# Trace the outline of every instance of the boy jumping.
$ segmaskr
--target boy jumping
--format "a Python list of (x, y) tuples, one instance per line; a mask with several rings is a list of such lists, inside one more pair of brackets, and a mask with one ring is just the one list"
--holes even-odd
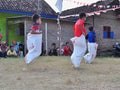
[(39, 56), (40, 56), (41, 52), (42, 48), (41, 50), (42, 46), (42, 32), (39, 25), (41, 24), (41, 19), (39, 15), (35, 14), (34, 14), (32, 18), (33, 24), (33, 25), (30, 32), (28, 33), (27, 38), (27, 46), (28, 52), (26, 56), (25, 57), (25, 63), (28, 64), (30, 63)]
[(81, 13), (80, 15), (79, 13), (79, 20), (75, 23), (74, 30), (74, 38), (71, 39), (71, 40), (73, 43), (74, 48), (73, 53), (71, 57), (71, 60), (73, 64), (75, 69), (79, 68), (80, 66), (80, 64), (86, 51), (86, 42), (85, 38), (86, 34), (86, 30), (84, 24), (86, 20), (86, 14), (85, 13)]

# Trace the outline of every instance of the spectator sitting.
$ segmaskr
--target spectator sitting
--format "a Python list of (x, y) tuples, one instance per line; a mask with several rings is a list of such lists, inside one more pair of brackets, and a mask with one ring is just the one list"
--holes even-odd
[(71, 55), (72, 51), (70, 47), (69, 42), (66, 42), (66, 46), (64, 46), (64, 56), (68, 56)]
[(54, 42), (51, 46), (50, 50), (48, 54), (51, 56), (57, 56), (57, 52), (56, 45)]
[(0, 51), (0, 57), (4, 57), (5, 59), (7, 56), (7, 52), (8, 48), (6, 44), (6, 42), (1, 42)]
[(23, 43), (19, 43), (19, 56), (22, 57), (24, 56), (24, 44)]
[(120, 51), (120, 45), (117, 41), (116, 43), (116, 47), (115, 47), (117, 51)]
[(15, 51), (13, 46), (10, 46), (10, 50), (8, 50), (7, 55), (9, 57), (17, 57), (17, 55), (16, 51)]
[(17, 55), (19, 54), (19, 44), (14, 40), (13, 39), (11, 47), (12, 46), (13, 46), (15, 51), (16, 51)]

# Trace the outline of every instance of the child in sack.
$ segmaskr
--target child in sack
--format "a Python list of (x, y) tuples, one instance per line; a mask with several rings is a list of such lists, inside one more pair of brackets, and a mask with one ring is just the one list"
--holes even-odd
[(25, 63), (28, 64), (30, 63), (38, 57), (39, 57), (42, 51), (42, 32), (39, 25), (41, 24), (41, 19), (39, 15), (38, 14), (34, 14), (32, 18), (33, 23), (30, 33), (28, 33), (27, 38), (27, 46), (28, 52), (26, 56), (25, 57)]

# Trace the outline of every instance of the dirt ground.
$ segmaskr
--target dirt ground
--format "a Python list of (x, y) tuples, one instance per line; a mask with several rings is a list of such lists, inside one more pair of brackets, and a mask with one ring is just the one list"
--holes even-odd
[(120, 90), (120, 59), (118, 58), (97, 58), (94, 62), (93, 64), (85, 64), (84, 61), (82, 62), (81, 67), (79, 70), (74, 70), (72, 67), (69, 57), (41, 57), (29, 65), (25, 65), (23, 58), (19, 59), (12, 59), (14, 58), (8, 59), (0, 59), (0, 90)]

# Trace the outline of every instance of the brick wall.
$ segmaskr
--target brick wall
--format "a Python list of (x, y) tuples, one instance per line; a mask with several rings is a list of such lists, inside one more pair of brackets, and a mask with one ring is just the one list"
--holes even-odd
[[(120, 42), (120, 19), (117, 18), (115, 14), (115, 12), (111, 11), (112, 12), (103, 13), (99, 16), (95, 15), (97, 16), (94, 16), (94, 22), (95, 30), (97, 35), (97, 39), (99, 46), (99, 52), (104, 51), (112, 50), (112, 45), (116, 43), (116, 41)], [(111, 31), (113, 31), (115, 35), (114, 39), (103, 39), (103, 26), (110, 26), (111, 27)], [(91, 23), (92, 26), (93, 22), (93, 17), (89, 17), (87, 21), (87, 22)], [(87, 27), (91, 26), (89, 25), (85, 26)]]

